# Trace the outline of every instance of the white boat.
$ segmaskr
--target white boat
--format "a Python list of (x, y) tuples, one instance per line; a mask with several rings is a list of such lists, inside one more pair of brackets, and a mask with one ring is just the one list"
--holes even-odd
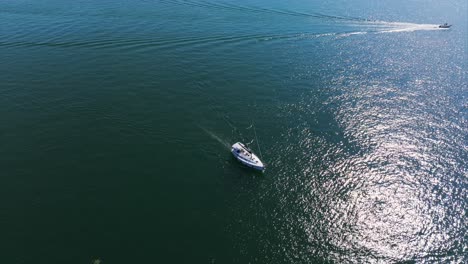
[(242, 163), (247, 166), (255, 169), (263, 171), (265, 167), (261, 160), (248, 148), (243, 144), (239, 142), (238, 142), (234, 144), (233, 143), (231, 151), (234, 156)]
[(445, 24), (439, 25), (439, 28), (449, 28), (452, 26), (447, 23), (443, 23)]

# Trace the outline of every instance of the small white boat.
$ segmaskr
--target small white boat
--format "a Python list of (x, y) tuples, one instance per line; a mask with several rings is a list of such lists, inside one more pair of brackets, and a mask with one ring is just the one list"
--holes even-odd
[(448, 23), (443, 23), (445, 24), (439, 25), (439, 28), (449, 28), (453, 25), (449, 25)]
[(255, 169), (263, 171), (265, 167), (261, 160), (248, 148), (243, 144), (239, 142), (238, 142), (234, 144), (233, 143), (231, 151), (234, 156), (242, 163), (247, 166)]

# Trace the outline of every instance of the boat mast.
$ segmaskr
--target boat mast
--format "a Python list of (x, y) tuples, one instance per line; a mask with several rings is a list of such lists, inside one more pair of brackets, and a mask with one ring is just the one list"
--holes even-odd
[(254, 130), (255, 139), (257, 143), (257, 148), (258, 146), (260, 156), (262, 159), (263, 161), (263, 158), (259, 144), (259, 143), (256, 132), (255, 125), (252, 123)]

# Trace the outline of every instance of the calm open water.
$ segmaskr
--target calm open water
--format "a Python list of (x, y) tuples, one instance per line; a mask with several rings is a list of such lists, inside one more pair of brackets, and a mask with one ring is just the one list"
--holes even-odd
[[(462, 263), (467, 261), (467, 143), (468, 3), (463, 0), (437, 1), (357, 1), (175, 0), (72, 0), (0, 0), (0, 263), (8, 263), (180, 263), (389, 263), (403, 261), (422, 263)], [(237, 141), (248, 142), (255, 138), (251, 123), (255, 124), (259, 143), (267, 169), (263, 175), (244, 168), (230, 155), (229, 146)], [(436, 28), (445, 21), (455, 25), (449, 31)], [(260, 153), (255, 141), (251, 146)]]

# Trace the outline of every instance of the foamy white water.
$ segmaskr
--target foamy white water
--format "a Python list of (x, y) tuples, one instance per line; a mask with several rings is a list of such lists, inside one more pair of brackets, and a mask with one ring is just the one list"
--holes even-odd
[(380, 24), (386, 28), (381, 30), (383, 31), (379, 31), (379, 33), (385, 33), (406, 32), (421, 31), (442, 30), (446, 30), (448, 29), (439, 28), (439, 25), (435, 24), (418, 24), (414, 23), (396, 22), (385, 22), (381, 21), (383, 22), (377, 22), (377, 24)]

